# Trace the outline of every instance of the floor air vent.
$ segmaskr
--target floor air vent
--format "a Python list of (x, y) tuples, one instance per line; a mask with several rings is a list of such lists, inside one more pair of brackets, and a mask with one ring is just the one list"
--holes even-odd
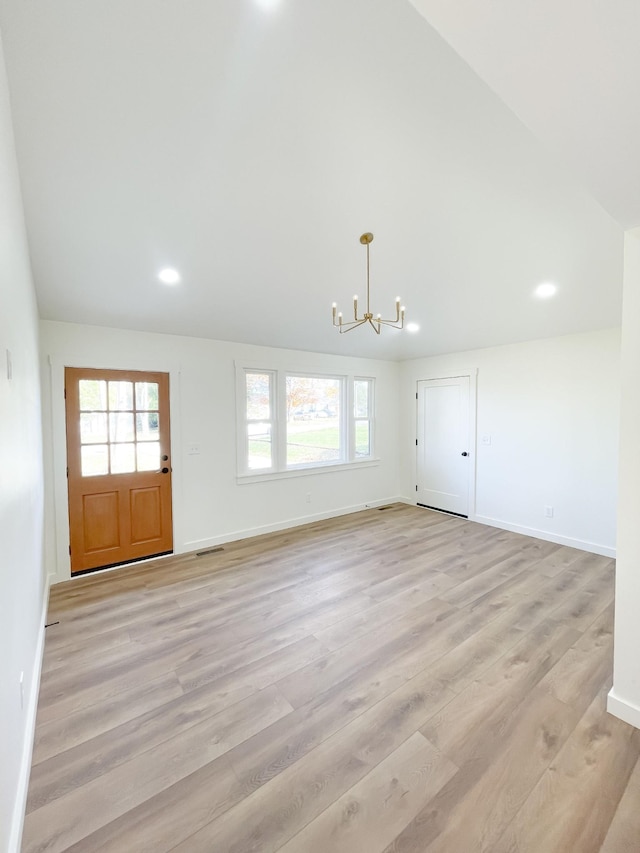
[(225, 548), (221, 547), (213, 548), (197, 552), (196, 553), (196, 557), (200, 557), (216, 553), (223, 552)]

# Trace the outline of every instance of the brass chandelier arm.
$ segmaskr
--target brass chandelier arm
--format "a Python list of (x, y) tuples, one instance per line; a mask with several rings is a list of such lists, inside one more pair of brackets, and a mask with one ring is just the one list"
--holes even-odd
[(369, 323), (377, 334), (380, 334), (380, 328), (383, 324), (392, 328), (402, 329), (404, 327), (394, 321), (386, 320), (370, 317), (365, 317), (360, 319), (346, 323), (334, 323), (333, 325), (337, 327), (342, 335), (366, 323)]
[(334, 326), (338, 328), (341, 334), (344, 334), (349, 331), (367, 322), (367, 318), (362, 318), (364, 319), (360, 319), (346, 323), (334, 322)]
[(403, 324), (402, 322), (378, 319), (374, 321), (382, 325), (386, 325), (392, 328), (403, 329)]
[(370, 255), (369, 248), (374, 235), (368, 232), (360, 236), (360, 243), (366, 246), (366, 311), (362, 317), (358, 317), (358, 297), (354, 296), (353, 303), (354, 321), (344, 322), (342, 312), (337, 312), (337, 303), (332, 304), (332, 320), (333, 326), (338, 328), (340, 333), (343, 334), (355, 328), (368, 322), (377, 334), (380, 334), (381, 326), (384, 325), (399, 329), (404, 328), (405, 308), (400, 303), (400, 297), (397, 297), (395, 302), (396, 312), (395, 320), (382, 319), (380, 313), (376, 316), (370, 311)]

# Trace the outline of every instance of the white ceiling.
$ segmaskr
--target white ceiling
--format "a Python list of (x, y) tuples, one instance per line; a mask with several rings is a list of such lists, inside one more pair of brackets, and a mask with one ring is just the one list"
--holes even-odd
[(534, 2), (502, 0), (410, 0), (421, 13), (549, 149), (557, 153), (609, 213), (626, 228), (640, 225), (640, 112), (638, 108), (640, 76), (640, 2), (633, 0), (541, 0)]
[[(42, 318), (383, 358), (408, 358), (588, 330), (620, 323), (623, 225), (633, 220), (617, 182), (619, 159), (605, 175), (610, 149), (601, 151), (601, 170), (587, 182), (580, 158), (588, 144), (552, 154), (553, 138), (541, 143), (406, 0), (284, 0), (269, 12), (256, 0), (0, 0), (0, 14), (34, 272)], [(472, 27), (471, 1), (454, 3), (458, 14), (450, 14), (444, 1), (414, 0), (422, 8), (473, 65), (475, 49), (489, 69), (478, 68), (501, 97), (511, 74), (529, 79), (510, 51), (498, 62), (480, 16)], [(340, 337), (330, 324), (332, 300), (348, 311), (353, 293), (364, 296), (365, 253), (357, 238), (368, 229), (376, 236), (371, 249), (372, 309), (388, 313), (397, 294), (406, 302), (408, 319), (421, 324), (417, 335), (385, 329), (379, 338), (368, 328)], [(576, 105), (560, 93), (573, 91), (549, 71), (539, 94), (521, 103), (546, 102), (545, 86), (557, 82), (553, 109), (572, 111)], [(173, 288), (157, 283), (157, 270), (170, 265), (180, 269), (184, 282)], [(558, 284), (558, 297), (542, 303), (531, 296), (534, 286), (549, 279)], [(523, 3), (494, 0), (478, 6), (530, 8)], [(555, 23), (559, 7), (576, 5), (558, 0), (545, 17)], [(480, 48), (460, 23), (479, 35)], [(595, 56), (593, 80), (603, 57)]]

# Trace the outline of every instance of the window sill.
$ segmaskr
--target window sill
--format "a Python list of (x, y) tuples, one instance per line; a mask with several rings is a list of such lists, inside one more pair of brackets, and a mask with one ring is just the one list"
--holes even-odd
[(358, 461), (344, 463), (326, 464), (328, 465), (300, 468), (294, 468), (283, 471), (271, 471), (262, 473), (239, 475), (235, 478), (238, 485), (253, 484), (268, 481), (300, 477), (341, 471), (352, 470), (377, 466), (380, 462), (379, 458), (368, 458)]

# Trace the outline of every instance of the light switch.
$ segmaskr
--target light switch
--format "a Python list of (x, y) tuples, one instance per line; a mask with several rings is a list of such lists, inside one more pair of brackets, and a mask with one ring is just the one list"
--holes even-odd
[(200, 445), (198, 444), (189, 444), (187, 447), (187, 454), (190, 455), (199, 455), (200, 453)]

